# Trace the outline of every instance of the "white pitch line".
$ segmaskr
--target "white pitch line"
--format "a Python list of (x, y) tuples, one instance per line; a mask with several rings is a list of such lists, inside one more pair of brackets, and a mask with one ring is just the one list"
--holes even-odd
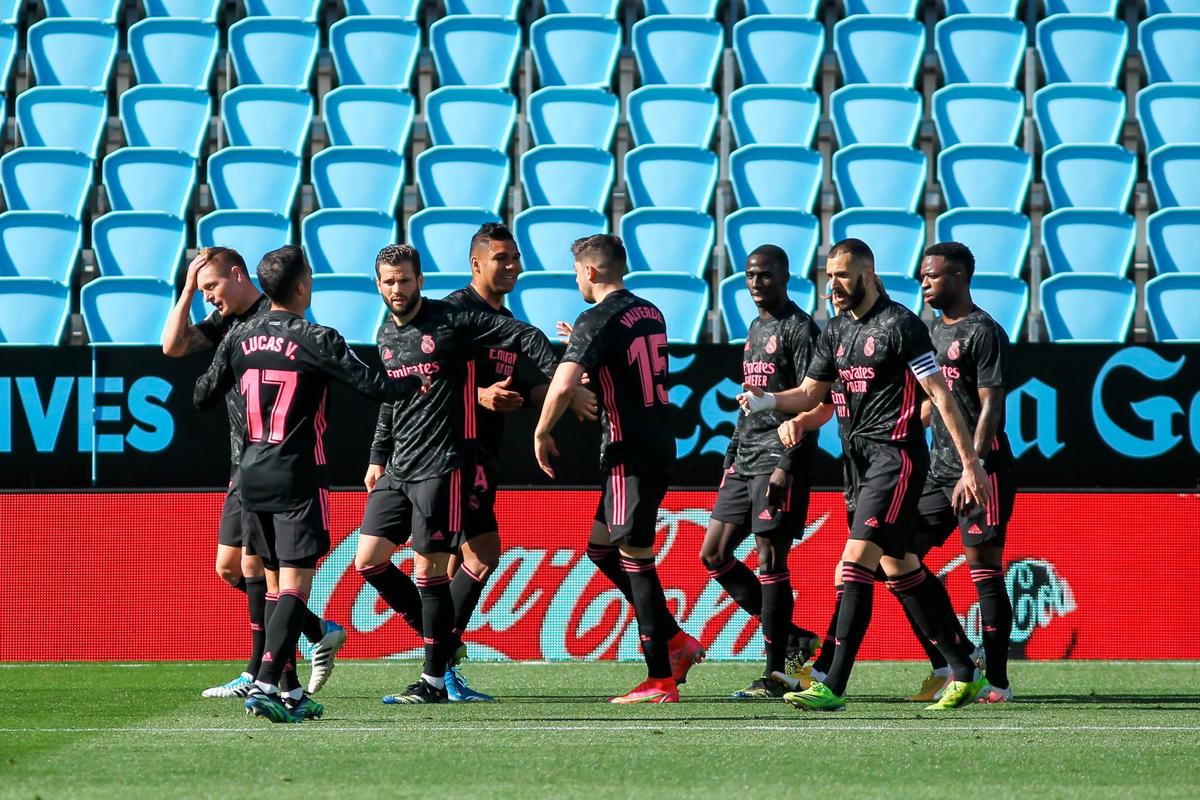
[[(788, 732), (793, 731), (814, 731), (829, 732), (844, 731), (889, 733), (896, 732), (946, 732), (1001, 733), (1010, 732), (1033, 733), (1078, 731), (1097, 732), (1200, 732), (1200, 726), (1100, 725), (1033, 726), (1029, 725), (942, 725), (932, 722), (927, 725), (848, 724), (844, 725), (796, 723), (790, 724), (693, 725), (682, 721), (670, 720), (662, 723), (621, 724), (528, 725), (517, 723), (489, 725), (471, 724), (436, 724), (424, 726), (421, 730), (432, 733), (495, 732), (565, 732), (654, 731), (667, 729), (673, 732), (754, 731)], [(13, 727), (0, 729), (1, 734), (57, 733), (85, 734), (100, 733), (203, 734), (221, 733), (241, 734), (262, 729), (256, 728), (196, 727), (184, 728), (162, 727), (134, 727), (94, 728)], [(403, 731), (397, 726), (342, 726), (321, 722), (297, 726), (283, 726), (282, 731), (314, 731), (330, 733), (411, 732), (411, 728)]]

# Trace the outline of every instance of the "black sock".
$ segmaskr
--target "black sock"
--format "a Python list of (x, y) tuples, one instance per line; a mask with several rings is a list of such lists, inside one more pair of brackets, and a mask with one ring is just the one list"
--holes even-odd
[(302, 617), (302, 633), (308, 640), (310, 644), (314, 645), (324, 637), (324, 628), (323, 621), (310, 610), (306, 606), (304, 615)]
[[(901, 606), (910, 625), (912, 632), (926, 654), (932, 669), (936, 670), (946, 668), (948, 664), (938, 648), (925, 634), (913, 616), (909, 607), (898, 594), (892, 589), (893, 594)], [(889, 590), (892, 584), (889, 582)]]
[(920, 568), (888, 580), (889, 588), (896, 593), (915, 622), (938, 649), (953, 671), (956, 681), (969, 681), (974, 679), (975, 667), (971, 659), (972, 648), (968, 640), (959, 637), (956, 631), (960, 627), (944, 588), (937, 579), (929, 580), (929, 573), (922, 564)]
[(844, 596), (844, 589), (843, 585), (836, 585), (835, 590), (835, 603), (821, 650), (810, 669), (825, 674), (829, 672), (836, 649), (836, 632), (839, 615)]
[(450, 592), (453, 600), (454, 616), (452, 635), (455, 651), (462, 642), (462, 634), (466, 629), (477, 606), (483, 589), (486, 584), (486, 577), (480, 577), (472, 571), (465, 564), (460, 566), (450, 584)]
[(373, 586), (386, 604), (403, 617), (412, 629), (420, 635), (423, 631), (421, 596), (411, 578), (401, 571), (389, 560), (382, 564), (364, 568), (358, 570), (365, 580)]
[(986, 655), (986, 672), (989, 683), (1000, 689), (1009, 688), (1007, 665), (1013, 618), (1013, 612), (1002, 569), (996, 567), (972, 566), (970, 572), (979, 597), (983, 645)]
[(875, 578), (874, 571), (853, 562), (842, 562), (843, 595), (839, 610), (835, 638), (835, 652), (824, 684), (836, 695), (844, 696), (857, 653), (865, 636), (872, 615)]
[(669, 657), (669, 638), (661, 628), (662, 622), (670, 614), (657, 572), (654, 558), (639, 559), (621, 556), (621, 565), (629, 579), (640, 636), (650, 678), (670, 678), (672, 674)]
[(730, 557), (728, 561), (718, 567), (708, 569), (709, 576), (720, 584), (741, 609), (752, 616), (760, 617), (762, 613), (763, 598), (760, 583), (753, 571), (740, 560)]
[(257, 676), (257, 680), (272, 685), (280, 685), (283, 673), (288, 664), (294, 662), (295, 649), (299, 638), (303, 611), (307, 598), (297, 590), (284, 590), (278, 594), (278, 600), (272, 603), (268, 594), (266, 617), (267, 622), (265, 651), (262, 665)]
[(762, 609), (761, 626), (765, 644), (766, 658), (765, 674), (783, 670), (788, 647), (789, 631), (793, 626), (791, 620), (794, 608), (794, 599), (791, 588), (789, 571), (785, 568), (781, 571), (759, 574), (762, 597)]
[(952, 610), (948, 620), (952, 625), (952, 632), (957, 641), (965, 643), (968, 649), (973, 652), (973, 646), (970, 641), (958, 618), (957, 614), (953, 613), (953, 604), (943, 581), (922, 562), (929, 587), (941, 597), (939, 601)]
[(297, 689), (301, 686), (296, 673), (295, 660), (295, 653), (285, 666), (281, 675), (279, 685), (281, 692), (285, 694)]
[(431, 578), (418, 578), (417, 583), (420, 592), (422, 623), (422, 632), (425, 654), (422, 674), (439, 679), (444, 675), (448, 657), (447, 648), (451, 641), (451, 630), (453, 626), (454, 610), (450, 589), (450, 579), (447, 575)]
[(265, 625), (266, 581), (265, 577), (245, 579), (245, 590), (247, 597), (252, 643), (252, 651), (245, 672), (252, 676), (256, 675), (260, 669), (265, 643)]
[[(597, 567), (618, 589), (630, 604), (634, 605), (633, 596), (629, 577), (622, 568), (619, 548), (614, 545), (604, 545), (588, 543), (587, 556)], [(658, 622), (658, 628), (664, 635), (668, 641), (680, 632), (678, 623), (666, 604), (662, 606), (662, 616)]]
[(239, 577), (237, 581), (230, 586), (236, 590), (245, 593), (247, 592), (247, 578), (243, 577)]

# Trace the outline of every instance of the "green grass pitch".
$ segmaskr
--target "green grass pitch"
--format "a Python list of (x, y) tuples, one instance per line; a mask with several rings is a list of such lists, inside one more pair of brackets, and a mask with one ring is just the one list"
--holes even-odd
[(326, 719), (297, 725), (275, 725), (243, 715), (240, 701), (201, 699), (200, 691), (237, 673), (235, 663), (0, 665), (0, 798), (334, 797), (691, 798), (991, 798), (1009, 797), (1120, 798), (1200, 796), (1200, 693), (1196, 663), (1015, 663), (1011, 673), (1019, 701), (1006, 706), (977, 706), (936, 718), (897, 698), (919, 685), (925, 668), (916, 663), (863, 663), (853, 676), (850, 710), (835, 714), (801, 713), (779, 702), (732, 702), (724, 697), (756, 676), (755, 664), (706, 664), (695, 668), (680, 705), (617, 707), (601, 702), (604, 696), (633, 687), (644, 672), (638, 664), (465, 664), (473, 684), (502, 698), (494, 704), (399, 707), (381, 705), (380, 696), (403, 688), (418, 672), (411, 662), (341, 662), (319, 699), (326, 705)]

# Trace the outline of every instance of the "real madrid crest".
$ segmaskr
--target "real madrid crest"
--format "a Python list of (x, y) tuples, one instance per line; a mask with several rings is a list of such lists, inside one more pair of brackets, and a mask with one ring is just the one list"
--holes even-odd
[(864, 346), (864, 355), (868, 357), (873, 356), (876, 348), (874, 336), (869, 336)]

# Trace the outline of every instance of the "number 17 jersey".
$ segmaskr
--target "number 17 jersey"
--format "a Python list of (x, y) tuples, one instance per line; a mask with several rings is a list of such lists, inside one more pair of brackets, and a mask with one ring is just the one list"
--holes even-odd
[(666, 325), (661, 311), (651, 303), (623, 289), (610, 293), (600, 302), (582, 313), (575, 322), (563, 361), (577, 363), (588, 373), (590, 389), (599, 397), (602, 432), (601, 467), (606, 470), (623, 465), (629, 475), (668, 476), (675, 462), (675, 443), (667, 412), (669, 402), (666, 384), (668, 366)]

